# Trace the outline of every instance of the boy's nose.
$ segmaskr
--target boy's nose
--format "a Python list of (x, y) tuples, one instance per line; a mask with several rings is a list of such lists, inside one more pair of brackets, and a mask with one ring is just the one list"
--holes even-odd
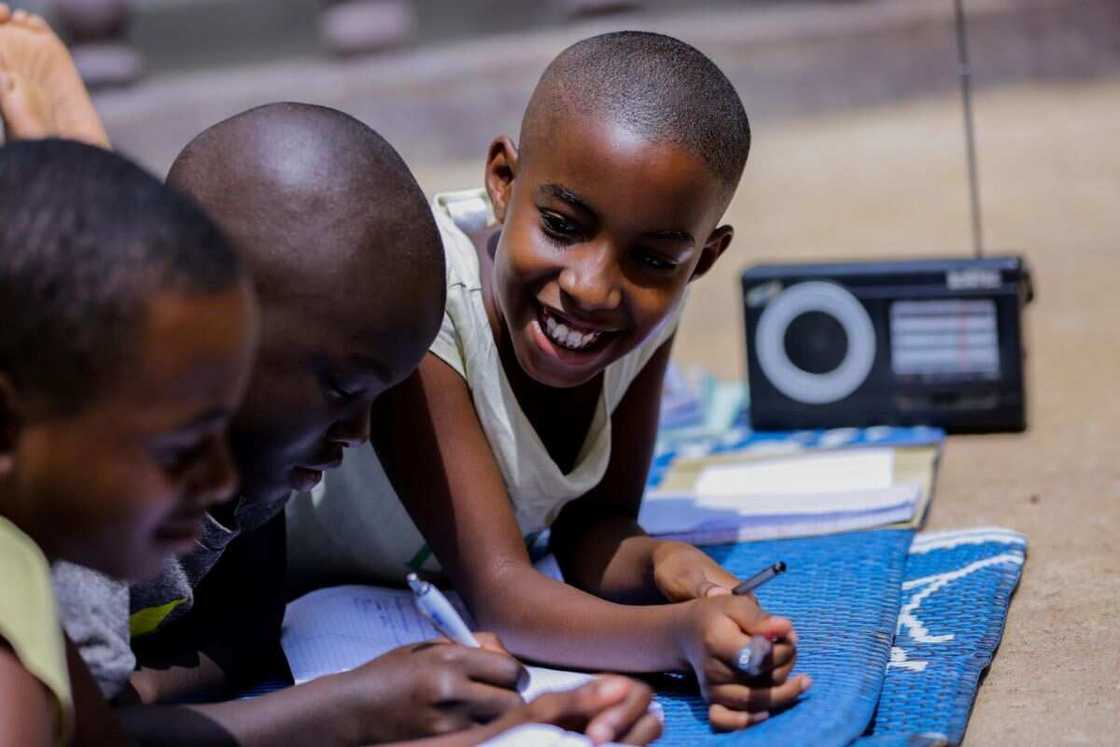
[(216, 438), (203, 467), (200, 469), (194, 491), (207, 506), (223, 502), (235, 495), (239, 485), (239, 475), (234, 464), (227, 438)]
[(361, 402), (356, 403), (353, 409), (346, 418), (338, 421), (328, 434), (330, 440), (348, 447), (358, 446), (370, 440), (370, 431), (371, 403), (363, 399)]
[(559, 278), (560, 289), (580, 308), (586, 310), (612, 310), (620, 306), (622, 299), (622, 294), (619, 270), (609, 250), (601, 247), (589, 247), (590, 251), (583, 252), (583, 256), (574, 258), (561, 272)]

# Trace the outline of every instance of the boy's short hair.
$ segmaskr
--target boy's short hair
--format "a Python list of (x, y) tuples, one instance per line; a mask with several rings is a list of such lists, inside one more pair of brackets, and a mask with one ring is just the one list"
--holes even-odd
[(545, 70), (528, 105), (522, 127), (522, 146), (529, 130), (553, 116), (575, 114), (604, 116), (651, 140), (672, 142), (698, 154), (724, 183), (733, 189), (738, 183), (748, 156), (751, 136), (749, 121), (741, 99), (723, 72), (704, 53), (673, 37), (650, 32), (622, 31), (599, 35), (578, 42), (561, 52)]
[(0, 320), (0, 371), (10, 377), (16, 387), (41, 395), (51, 409), (69, 414), (82, 408), (124, 365), (133, 361), (148, 307), (157, 291), (171, 290), (191, 294), (209, 294), (230, 288), (243, 277), (240, 262), (215, 226), (195, 204), (121, 156), (84, 144), (60, 140), (17, 142), (0, 148)]

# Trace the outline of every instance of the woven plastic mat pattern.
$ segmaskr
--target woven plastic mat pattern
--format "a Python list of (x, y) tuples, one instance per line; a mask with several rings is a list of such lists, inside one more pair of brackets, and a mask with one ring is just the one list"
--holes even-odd
[(1025, 536), (1006, 529), (984, 528), (917, 535), (908, 554), (895, 642), (870, 737), (859, 741), (861, 747), (886, 747), (897, 744), (957, 744), (962, 742), (982, 672), (990, 665), (1003, 633), (1008, 608), (1025, 562), (1027, 542)]
[(865, 732), (879, 699), (896, 626), (906, 559), (914, 532), (907, 530), (878, 530), (809, 538), (708, 546), (702, 549), (737, 575), (747, 576), (778, 560), (786, 561), (789, 571), (761, 588), (757, 594), (765, 609), (792, 618), (799, 635), (799, 658), (794, 672), (811, 674), (815, 684), (794, 706), (743, 732), (715, 734), (708, 723), (706, 706), (694, 688), (659, 691), (657, 698), (666, 713), (664, 735), (659, 744), (749, 744), (846, 745)]

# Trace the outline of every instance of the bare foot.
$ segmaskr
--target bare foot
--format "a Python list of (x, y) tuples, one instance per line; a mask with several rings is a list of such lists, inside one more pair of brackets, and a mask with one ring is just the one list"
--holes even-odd
[(77, 140), (108, 148), (109, 142), (106, 132), (67, 49), (42, 18), (21, 10), (12, 12), (6, 5), (0, 5), (0, 111), (8, 139), (32, 139), (53, 136)]

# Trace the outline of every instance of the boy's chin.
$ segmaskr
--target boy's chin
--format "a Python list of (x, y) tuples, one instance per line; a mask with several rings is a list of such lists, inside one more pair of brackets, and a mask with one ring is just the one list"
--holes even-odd
[(310, 491), (320, 483), (323, 477), (324, 471), (303, 467), (293, 467), (289, 474), (288, 487), (292, 490), (299, 492), (303, 492)]

